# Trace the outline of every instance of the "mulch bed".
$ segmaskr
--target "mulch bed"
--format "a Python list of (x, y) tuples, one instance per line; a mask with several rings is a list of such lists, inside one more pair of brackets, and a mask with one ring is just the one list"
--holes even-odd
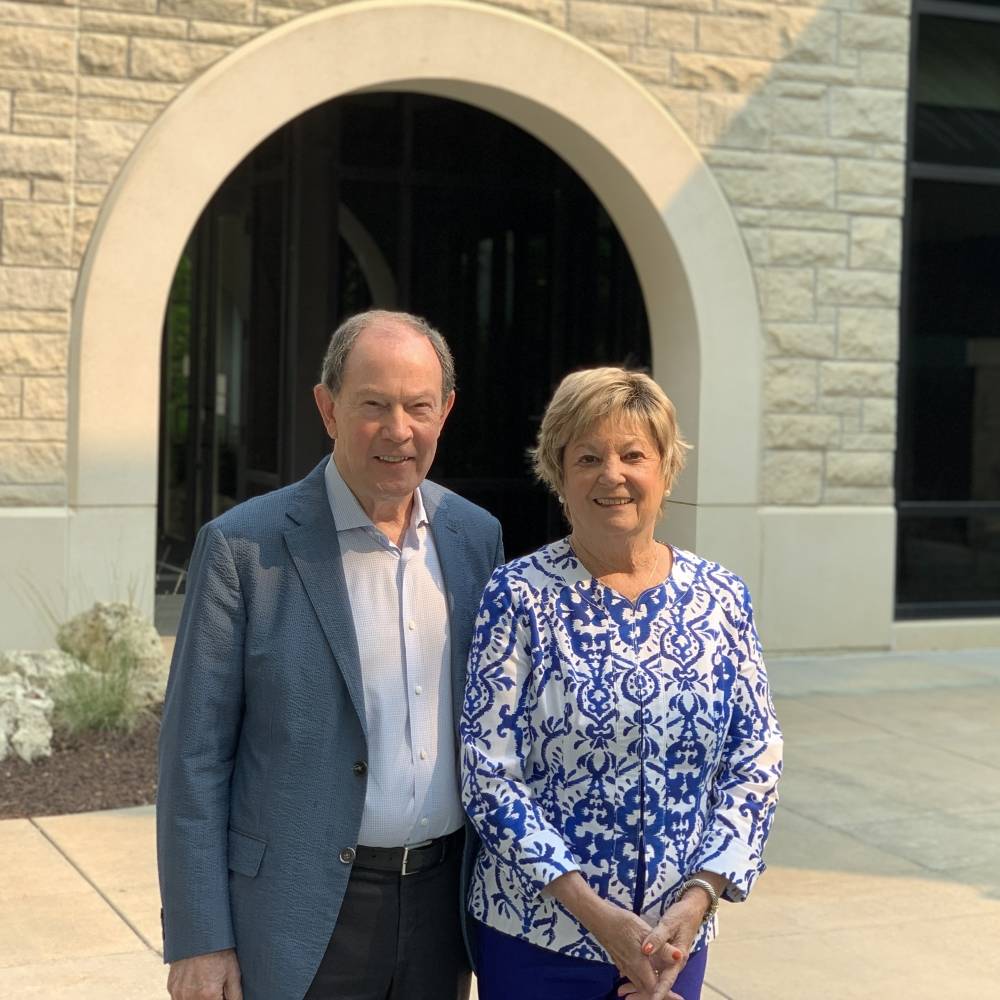
[(157, 775), (157, 743), (160, 723), (158, 710), (144, 715), (131, 733), (93, 732), (74, 735), (55, 733), (52, 742), (53, 751), (51, 757), (28, 764), (12, 754), (0, 763), (0, 819), (57, 815), (148, 804), (155, 802)]

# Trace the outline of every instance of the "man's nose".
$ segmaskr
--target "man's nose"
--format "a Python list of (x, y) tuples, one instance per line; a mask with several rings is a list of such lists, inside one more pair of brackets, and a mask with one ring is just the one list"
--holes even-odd
[(383, 425), (383, 433), (390, 439), (398, 442), (407, 440), (410, 436), (410, 427), (404, 407), (392, 407), (386, 413)]

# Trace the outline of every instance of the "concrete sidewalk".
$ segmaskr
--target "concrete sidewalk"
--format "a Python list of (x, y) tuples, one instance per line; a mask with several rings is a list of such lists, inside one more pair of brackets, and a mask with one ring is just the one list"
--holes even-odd
[[(786, 770), (779, 813), (768, 851), (769, 868), (747, 906), (724, 906), (721, 937), (712, 948), (704, 1000), (852, 1000), (987, 1000), (1000, 994), (1000, 650), (957, 653), (774, 659), (769, 669), (786, 740)], [(147, 1000), (164, 997), (165, 972), (160, 957), (152, 808), (0, 822), (0, 998), (15, 1000)]]

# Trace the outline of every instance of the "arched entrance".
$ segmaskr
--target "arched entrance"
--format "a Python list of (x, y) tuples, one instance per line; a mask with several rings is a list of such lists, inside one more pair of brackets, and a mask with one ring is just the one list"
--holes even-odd
[[(750, 266), (729, 207), (697, 152), (662, 106), (620, 69), (580, 42), (524, 17), (473, 4), (368, 2), (327, 9), (292, 22), (245, 45), (207, 71), (170, 105), (136, 148), (106, 199), (81, 271), (70, 339), (69, 500), (88, 546), (98, 545), (104, 525), (132, 524), (130, 536), (147, 546), (135, 565), (151, 571), (157, 484), (159, 365), (163, 315), (171, 282), (189, 232), (213, 193), (237, 163), (276, 129), (308, 109), (343, 94), (367, 89), (420, 92), (460, 100), (503, 117), (546, 143), (581, 175), (610, 214), (635, 264), (648, 313), (654, 374), (677, 403), (684, 427), (698, 449), (674, 495), (674, 538), (694, 545), (702, 512), (735, 538), (757, 502), (759, 415), (759, 319)], [(69, 552), (70, 573), (79, 554)]]
[(648, 325), (639, 283), (624, 243), (599, 201), (574, 171), (545, 145), (502, 118), (460, 102), (420, 94), (372, 91), (339, 97), (303, 114), (268, 138), (231, 173), (203, 212), (183, 255), (172, 289), (164, 335), (158, 523), (158, 594), (175, 593), (198, 527), (242, 500), (301, 478), (330, 447), (310, 393), (329, 332), (347, 316), (368, 308), (402, 308), (426, 317), (446, 334), (455, 355), (459, 389), (457, 404), (431, 470), (432, 478), (493, 512), (503, 523), (507, 555), (521, 555), (563, 534), (566, 525), (557, 503), (529, 473), (527, 455), (552, 388), (568, 370), (596, 364), (651, 365)]

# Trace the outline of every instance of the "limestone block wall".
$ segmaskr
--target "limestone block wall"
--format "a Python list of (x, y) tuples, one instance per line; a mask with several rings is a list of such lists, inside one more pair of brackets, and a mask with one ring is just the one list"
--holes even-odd
[(711, 0), (681, 0), (646, 6), (583, 2), (568, 4), (568, 29), (594, 44), (642, 81), (671, 111), (703, 153), (734, 208), (756, 272), (766, 346), (763, 395), (762, 503), (777, 505), (878, 505), (892, 503), (899, 285), (908, 71), (909, 7), (907, 0), (831, 0), (813, 5)]
[[(741, 0), (647, 0), (646, 4), (587, 0), (506, 0), (499, 4), (563, 30), (603, 52), (663, 102), (705, 157), (731, 204), (755, 269), (766, 345), (765, 371), (744, 376), (763, 379), (763, 421), (762, 505), (886, 505), (892, 502), (898, 307), (910, 7), (905, 0), (825, 0), (815, 3), (745, 2)], [(78, 270), (108, 187), (148, 126), (184, 85), (229, 51), (277, 25), (325, 3), (308, 0), (82, 0), (67, 2), (0, 2), (0, 506), (65, 504), (66, 364), (70, 314)]]

